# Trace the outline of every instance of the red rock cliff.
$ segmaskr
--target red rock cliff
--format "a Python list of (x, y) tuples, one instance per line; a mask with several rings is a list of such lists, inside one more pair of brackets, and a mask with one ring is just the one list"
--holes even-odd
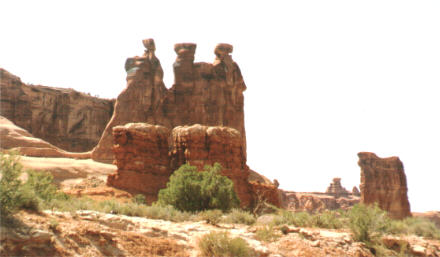
[(1, 93), (0, 108), (0, 115), (5, 117), (18, 126), (23, 128), (33, 134), (35, 137), (43, 139), (56, 146), (65, 150), (71, 151), (82, 152), (91, 150), (97, 143), (101, 135), (113, 112), (113, 101), (94, 97), (76, 91), (72, 89), (56, 88), (41, 86), (28, 85), (23, 83), (19, 77), (13, 75), (0, 67), (0, 89)]
[(213, 165), (216, 161), (223, 166), (222, 173), (234, 182), (234, 188), (241, 202), (242, 207), (251, 205), (253, 200), (252, 189), (248, 181), (249, 169), (246, 163), (246, 156), (244, 150), (243, 141), (240, 133), (234, 129), (226, 127), (210, 127), (197, 124), (190, 126), (180, 126), (173, 129), (171, 133), (171, 140), (172, 144), (170, 153), (171, 159), (171, 167), (174, 170), (186, 163), (197, 167), (201, 171), (205, 165)]
[[(163, 126), (144, 123), (131, 123), (124, 126), (113, 127), (115, 163), (118, 168), (117, 173), (109, 176), (107, 183), (112, 186), (130, 191), (132, 193), (141, 193), (145, 195), (150, 203), (156, 200), (159, 190), (165, 187), (171, 173), (183, 164), (189, 164), (195, 166), (201, 171), (205, 165), (212, 165), (217, 162), (223, 166), (222, 173), (234, 182), (234, 187), (243, 207), (252, 205), (257, 200), (264, 200), (275, 205), (280, 206), (280, 196), (276, 187), (271, 185), (248, 181), (250, 171), (246, 163), (246, 157), (240, 132), (232, 128), (216, 126), (203, 126), (198, 124), (190, 126), (178, 126), (171, 131)], [(255, 197), (259, 195), (261, 199)]]
[(126, 63), (127, 77), (127, 88), (118, 96), (115, 107), (115, 111), (100, 140), (92, 155), (94, 160), (109, 162), (113, 161), (111, 130), (114, 126), (132, 122), (144, 122), (161, 125), (171, 129), (177, 126), (199, 124), (211, 126), (227, 126), (237, 129), (242, 135), (242, 143), (245, 151), (246, 147), (244, 121), (243, 92), (246, 88), (238, 66), (231, 58), (232, 46), (227, 44), (219, 44), (215, 49), (216, 57), (214, 63), (194, 63), (194, 57), (196, 45), (192, 43), (183, 43), (174, 45), (177, 58), (174, 64), (175, 83), (169, 90), (164, 87), (162, 79), (163, 73), (159, 61), (154, 55), (154, 43), (152, 39), (144, 40), (144, 44), (147, 49), (143, 57), (129, 58)]
[(113, 128), (113, 134), (115, 143), (113, 149), (115, 156), (115, 163), (118, 169), (116, 174), (112, 174), (108, 176), (107, 184), (119, 188), (124, 189), (133, 193), (141, 193), (145, 195), (148, 202), (150, 203), (157, 200), (157, 195), (160, 189), (165, 188), (172, 171), (169, 166), (168, 145), (168, 141), (170, 133), (169, 129), (162, 126), (155, 125), (151, 125), (144, 123), (130, 123), (123, 126), (117, 126)]
[(382, 158), (377, 157), (374, 153), (364, 152), (358, 153), (359, 159), (358, 163), (361, 168), (361, 183), (360, 187), (361, 195), (361, 202), (367, 204), (372, 204), (377, 202), (380, 208), (387, 211), (392, 218), (400, 219), (411, 216), (410, 207), (407, 195), (407, 184), (406, 177), (402, 163), (398, 157)]

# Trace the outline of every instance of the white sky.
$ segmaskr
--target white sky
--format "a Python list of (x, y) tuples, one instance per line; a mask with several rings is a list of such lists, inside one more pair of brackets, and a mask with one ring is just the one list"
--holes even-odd
[(357, 164), (358, 151), (372, 151), (383, 157), (397, 155), (403, 161), (408, 180), (410, 205), (413, 211), (440, 210), (440, 93), (440, 1), (357, 1), (353, 0), (341, 1), (217, 1), (213, 4), (209, 1), (17, 1), (1, 0), (0, 5), (0, 66), (20, 77), (27, 83), (70, 88), (113, 99), (125, 88), (125, 58), (143, 54), (142, 39), (152, 37), (156, 40), (157, 54), (165, 72), (165, 82), (168, 88), (173, 82), (172, 64), (176, 56), (173, 50), (174, 42), (197, 42), (196, 61), (213, 62), (215, 44), (222, 42), (234, 44), (233, 59), (240, 65), (248, 89), (245, 93), (245, 109), (248, 150), (248, 166), (272, 179), (277, 178), (283, 189), (298, 191), (324, 191), (334, 177), (342, 177), (342, 184), (349, 190), (360, 182), (360, 169)]

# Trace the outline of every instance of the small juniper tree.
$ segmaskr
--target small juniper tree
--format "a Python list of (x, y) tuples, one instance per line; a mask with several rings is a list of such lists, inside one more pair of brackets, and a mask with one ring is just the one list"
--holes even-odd
[(199, 211), (211, 209), (219, 209), (225, 211), (235, 207), (239, 206), (239, 201), (234, 190), (233, 183), (230, 179), (220, 174), (222, 168), (220, 164), (216, 163), (212, 166), (205, 166), (204, 171), (199, 172), (196, 167), (185, 164), (175, 171), (167, 184), (167, 188), (160, 190), (158, 199), (158, 203), (166, 205), (169, 204), (182, 211)]

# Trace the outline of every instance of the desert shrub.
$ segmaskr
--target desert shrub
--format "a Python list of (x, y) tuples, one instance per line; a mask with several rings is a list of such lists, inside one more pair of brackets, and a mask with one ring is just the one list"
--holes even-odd
[(145, 196), (141, 194), (139, 194), (135, 195), (132, 199), (133, 204), (134, 203), (141, 204), (146, 204), (146, 200)]
[[(37, 172), (29, 170), (25, 171), (20, 163), (20, 157), (15, 153), (12, 152), (8, 154), (0, 154), (0, 170), (1, 174), (0, 187), (0, 205), (2, 215), (9, 215), (19, 209), (25, 209), (37, 211), (41, 210), (41, 208), (54, 199), (66, 200), (70, 198), (66, 194), (57, 192), (56, 186), (52, 184), (53, 180), (53, 176), (47, 172)], [(27, 180), (23, 183), (19, 177), (25, 172), (27, 173)]]
[(187, 212), (183, 212), (176, 209), (173, 206), (169, 205), (165, 205), (167, 206), (153, 204), (152, 206), (147, 206), (145, 214), (145, 217), (153, 219), (160, 219), (173, 221), (178, 222), (191, 220), (193, 219), (193, 215), (191, 213)]
[(336, 211), (323, 211), (325, 212), (314, 214), (312, 217), (310, 222), (313, 227), (336, 229), (344, 227), (344, 220), (341, 213), (340, 213)]
[(354, 240), (364, 242), (371, 242), (376, 240), (386, 231), (390, 223), (390, 219), (387, 217), (387, 213), (379, 208), (377, 204), (373, 206), (369, 206), (362, 204), (356, 204), (347, 212), (348, 218), (348, 223), (349, 227), (352, 231)]
[(196, 167), (185, 164), (173, 173), (170, 180), (167, 184), (167, 188), (160, 190), (158, 197), (158, 203), (162, 205), (171, 205), (182, 211), (189, 211), (193, 212), (211, 209), (218, 209), (226, 211), (239, 205), (239, 201), (235, 193), (233, 186), (233, 182), (227, 177), (220, 175), (221, 165), (217, 163), (212, 166), (205, 166), (205, 171), (199, 173)]
[(209, 224), (216, 225), (222, 220), (222, 216), (223, 214), (221, 210), (217, 210), (217, 209), (215, 210), (206, 210), (198, 213), (198, 215), (199, 219), (204, 220)]
[(242, 224), (251, 225), (255, 223), (256, 221), (255, 217), (250, 213), (246, 211), (239, 209), (232, 209), (230, 213), (229, 212), (225, 218), (225, 222), (229, 223), (238, 224)]
[(414, 217), (410, 217), (402, 220), (392, 220), (388, 228), (387, 232), (394, 234), (413, 234), (419, 236), (435, 239), (440, 239), (440, 229), (436, 227), (436, 225), (432, 222), (427, 219), (423, 218)]
[(274, 228), (274, 226), (270, 225), (268, 226), (264, 226), (257, 229), (255, 233), (255, 238), (258, 240), (268, 242), (272, 242), (278, 239), (280, 236)]
[(53, 182), (53, 176), (49, 172), (41, 171), (43, 172), (27, 171), (28, 175), (28, 179), (27, 180), (23, 187), (33, 191), (35, 195), (43, 200), (49, 201), (58, 197), (57, 189)]
[(240, 257), (253, 256), (251, 249), (248, 244), (244, 239), (240, 238), (231, 238), (228, 233), (224, 232), (211, 232), (205, 235), (198, 240), (198, 245), (201, 252), (202, 256), (225, 257)]
[(7, 216), (13, 213), (18, 209), (22, 202), (22, 196), (20, 192), (21, 182), (19, 178), (22, 173), (23, 169), (19, 161), (19, 157), (13, 153), (7, 154), (0, 153), (0, 172), (1, 176), (0, 183), (0, 214), (3, 216)]
[(312, 219), (314, 219), (312, 215), (306, 212), (300, 212), (296, 213), (288, 211), (282, 210), (274, 217), (273, 224), (276, 225), (280, 225), (284, 224), (293, 225), (299, 227), (311, 227), (313, 223)]

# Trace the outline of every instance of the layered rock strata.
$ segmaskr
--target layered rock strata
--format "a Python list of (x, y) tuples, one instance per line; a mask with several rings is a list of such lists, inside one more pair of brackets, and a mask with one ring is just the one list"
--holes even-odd
[(0, 115), (0, 150), (16, 150), (22, 155), (38, 157), (63, 157), (70, 158), (83, 159), (90, 158), (91, 154), (90, 152), (74, 153), (65, 151), (41, 139), (35, 137), (24, 129), (17, 126), (12, 122), (5, 118)]
[(147, 49), (143, 57), (128, 58), (126, 63), (127, 77), (127, 87), (117, 98), (114, 113), (93, 153), (93, 159), (105, 162), (112, 162), (113, 158), (112, 147), (111, 129), (117, 125), (121, 125), (131, 122), (144, 122), (161, 125), (171, 129), (180, 126), (198, 124), (210, 126), (225, 126), (235, 128), (240, 132), (244, 153), (246, 148), (244, 121), (244, 106), (243, 92), (246, 88), (238, 65), (231, 58), (232, 46), (227, 44), (218, 44), (215, 50), (216, 57), (214, 63), (194, 63), (196, 44), (190, 43), (184, 43), (176, 44), (174, 48), (177, 57), (173, 66), (175, 75), (175, 83), (170, 89), (166, 89), (162, 81), (163, 73), (159, 61), (154, 55), (154, 41), (150, 39), (143, 41)]
[(361, 195), (361, 203), (370, 204), (378, 203), (380, 208), (388, 212), (390, 217), (393, 218), (399, 219), (411, 216), (410, 207), (407, 195), (407, 183), (403, 165), (398, 157), (380, 158), (373, 153), (365, 152), (358, 153), (359, 159), (358, 163), (361, 168), (361, 183), (360, 187)]
[(148, 202), (151, 203), (157, 199), (157, 195), (160, 189), (165, 188), (171, 174), (170, 164), (168, 152), (168, 141), (170, 134), (170, 130), (162, 126), (146, 124), (147, 123), (130, 123), (123, 126), (117, 126), (113, 128), (114, 144), (113, 150), (115, 155), (115, 164), (117, 167), (117, 173), (109, 175), (107, 181), (108, 185), (123, 189), (135, 194), (140, 193), (145, 195)]
[(212, 165), (217, 162), (223, 166), (222, 175), (226, 176), (234, 182), (234, 188), (241, 202), (241, 206), (249, 206), (252, 202), (252, 191), (248, 179), (250, 171), (246, 163), (246, 156), (244, 150), (243, 141), (239, 131), (226, 127), (210, 127), (197, 124), (190, 126), (180, 126), (173, 129), (171, 133), (171, 142), (172, 142), (170, 154), (171, 158), (171, 166), (173, 170), (186, 163), (197, 167), (201, 171), (205, 165)]
[(272, 185), (248, 181), (250, 171), (246, 163), (246, 157), (240, 132), (232, 128), (215, 126), (205, 126), (197, 124), (190, 126), (178, 126), (171, 131), (167, 128), (159, 125), (152, 125), (145, 123), (131, 123), (124, 126), (113, 127), (115, 163), (118, 168), (117, 173), (109, 176), (107, 181), (108, 185), (127, 190), (133, 193), (141, 193), (145, 195), (150, 203), (156, 200), (159, 190), (165, 187), (171, 173), (183, 164), (195, 166), (202, 171), (205, 165), (212, 165), (217, 162), (222, 166), (222, 175), (226, 176), (234, 182), (234, 189), (241, 202), (241, 206), (245, 207), (250, 206), (257, 200), (257, 196), (272, 204), (280, 206), (280, 199), (277, 188)]
[(113, 100), (101, 99), (84, 94), (71, 89), (57, 88), (24, 84), (19, 77), (13, 75), (0, 67), (0, 115), (8, 119), (18, 126), (26, 130), (34, 136), (42, 139), (62, 149), (69, 151), (82, 152), (91, 150), (97, 144), (100, 137), (113, 112)]

